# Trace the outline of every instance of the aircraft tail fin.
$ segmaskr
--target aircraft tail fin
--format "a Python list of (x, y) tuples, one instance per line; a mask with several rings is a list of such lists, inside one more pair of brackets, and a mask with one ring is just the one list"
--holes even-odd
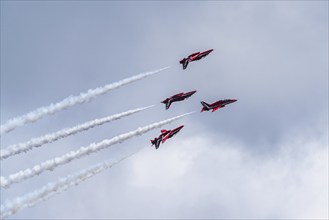
[(171, 104), (171, 100), (168, 100), (167, 104), (166, 102), (166, 110), (168, 110)]
[(152, 140), (151, 141), (152, 144), (151, 147), (154, 145), (156, 150), (157, 148), (158, 150), (161, 140), (163, 139), (159, 137), (160, 138), (155, 138)]
[(207, 102), (201, 101), (201, 103), (203, 107), (201, 111), (201, 112), (204, 111), (209, 111), (210, 109), (210, 108), (209, 104), (205, 103)]
[(181, 60), (180, 63), (181, 64), (183, 65), (183, 69), (184, 71), (187, 67), (189, 62), (189, 59), (185, 58)]

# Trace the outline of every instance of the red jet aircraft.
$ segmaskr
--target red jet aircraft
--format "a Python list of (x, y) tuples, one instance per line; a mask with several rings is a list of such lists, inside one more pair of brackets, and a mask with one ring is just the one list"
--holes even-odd
[(186, 68), (188, 65), (188, 63), (193, 61), (200, 60), (202, 58), (203, 58), (213, 51), (213, 49), (209, 49), (209, 50), (202, 52), (197, 52), (190, 55), (188, 57), (181, 60), (180, 63), (181, 64), (183, 65), (183, 69), (187, 69)]
[(155, 145), (155, 148), (158, 149), (160, 145), (161, 141), (163, 143), (168, 139), (172, 137), (180, 131), (184, 126), (183, 124), (182, 126), (180, 126), (172, 130), (161, 130), (161, 133), (159, 137), (157, 138), (153, 138), (155, 139), (151, 140), (152, 145), (151, 146)]
[(237, 101), (236, 99), (223, 99), (225, 100), (220, 100), (212, 104), (207, 104), (206, 102), (202, 101), (201, 102), (202, 106), (203, 105), (202, 111), (201, 109), (201, 112), (206, 111), (208, 111), (212, 109), (212, 113), (213, 112), (219, 109), (220, 108), (225, 107), (225, 105), (230, 104)]
[(168, 110), (172, 102), (181, 101), (188, 98), (193, 95), (196, 91), (192, 91), (190, 92), (184, 93), (180, 93), (172, 96), (168, 98), (161, 102), (162, 103), (166, 104), (166, 109)]

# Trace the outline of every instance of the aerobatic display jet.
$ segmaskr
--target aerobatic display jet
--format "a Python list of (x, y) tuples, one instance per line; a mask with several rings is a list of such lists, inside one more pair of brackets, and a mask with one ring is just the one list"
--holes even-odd
[(166, 106), (166, 109), (167, 111), (172, 103), (173, 102), (181, 101), (186, 99), (193, 95), (196, 91), (190, 91), (192, 92), (182, 93), (176, 94), (168, 98), (161, 102), (162, 104), (163, 102)]
[(201, 103), (203, 107), (201, 111), (201, 112), (206, 111), (212, 110), (212, 112), (213, 112), (219, 109), (220, 108), (226, 107), (225, 106), (225, 105), (233, 103), (237, 101), (236, 99), (223, 99), (225, 100), (220, 100), (212, 104), (209, 104), (203, 101), (201, 101)]
[(155, 139), (151, 140), (152, 145), (151, 146), (155, 145), (155, 148), (158, 149), (160, 145), (160, 143), (163, 143), (168, 139), (172, 137), (180, 131), (184, 126), (183, 124), (182, 126), (180, 126), (172, 130), (164, 130), (166, 129), (161, 130), (161, 133), (159, 137), (157, 138), (153, 138)]
[(185, 70), (189, 63), (190, 62), (202, 59), (203, 58), (213, 51), (213, 49), (209, 49), (209, 50), (202, 52), (197, 52), (190, 55), (188, 57), (181, 60), (180, 63), (181, 64), (183, 65), (183, 70)]

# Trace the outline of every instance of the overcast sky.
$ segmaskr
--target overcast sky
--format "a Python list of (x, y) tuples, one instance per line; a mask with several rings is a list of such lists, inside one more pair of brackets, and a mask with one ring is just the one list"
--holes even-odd
[[(80, 93), (143, 72), (171, 66), (161, 73), (112, 91), (88, 103), (81, 104), (22, 127), (1, 136), (1, 148), (87, 121), (131, 109), (156, 104), (154, 108), (64, 139), (20, 155), (1, 161), (1, 175), (5, 176), (78, 148), (176, 115), (195, 110), (194, 114), (164, 127), (169, 130), (183, 124), (184, 128), (174, 138), (170, 139), (157, 150), (151, 149), (149, 140), (159, 135), (159, 129), (55, 169), (1, 191), (1, 203), (39, 188), (47, 183), (107, 159), (117, 159), (139, 148), (147, 148), (135, 156), (104, 172), (36, 206), (19, 212), (11, 219), (178, 218), (254, 218), (273, 219), (328, 218), (328, 1), (274, 1), (266, 2), (250, 1), (166, 2), (64, 1), (1, 1), (1, 124), (12, 118)], [(227, 98), (239, 100), (215, 112), (201, 112), (200, 100), (210, 103)], [(193, 96), (183, 102), (173, 103), (168, 112), (160, 102), (172, 94), (197, 90)], [(184, 72), (178, 62), (191, 53), (211, 49), (215, 50), (204, 59), (191, 63)]]

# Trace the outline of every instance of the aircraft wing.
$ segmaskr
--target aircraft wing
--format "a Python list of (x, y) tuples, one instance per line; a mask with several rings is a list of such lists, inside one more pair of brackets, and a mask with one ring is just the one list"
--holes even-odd
[(212, 112), (217, 111), (220, 107), (221, 106), (216, 106), (218, 107), (213, 108)]
[(199, 52), (195, 52), (197, 53), (192, 53), (194, 54), (189, 55), (189, 58), (197, 55), (201, 53)]
[(168, 132), (162, 139), (162, 143), (163, 143), (168, 139), (171, 132)]

